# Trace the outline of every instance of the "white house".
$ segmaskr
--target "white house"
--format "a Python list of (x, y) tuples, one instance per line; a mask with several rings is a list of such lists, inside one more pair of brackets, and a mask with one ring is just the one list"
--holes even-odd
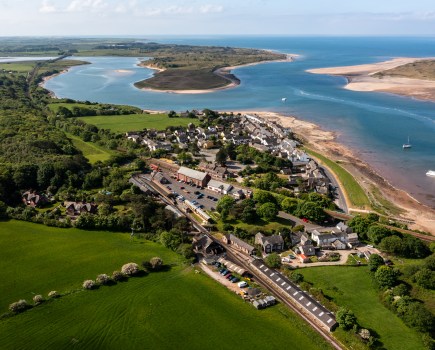
[(230, 184), (229, 184), (219, 181), (211, 179), (208, 183), (207, 186), (207, 188), (215, 192), (223, 194), (228, 194), (230, 190), (234, 187)]

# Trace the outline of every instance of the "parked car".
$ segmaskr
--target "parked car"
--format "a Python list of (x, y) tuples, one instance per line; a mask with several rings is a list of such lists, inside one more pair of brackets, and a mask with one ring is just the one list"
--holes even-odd
[(182, 190), (186, 188), (183, 186), (179, 188), (182, 189)]
[(230, 279), (233, 277), (231, 273), (230, 273), (224, 277), (229, 280)]
[(243, 288), (247, 287), (248, 286), (247, 282), (243, 281), (242, 281), (238, 283), (238, 287)]
[(220, 274), (225, 275), (228, 271), (228, 270), (224, 268), (224, 269), (220, 271)]
[(199, 191), (195, 191), (194, 193), (195, 195), (199, 195), (201, 193)]
[(240, 281), (240, 279), (236, 277), (232, 278), (231, 281), (232, 283), (236, 283)]
[(215, 197), (213, 197), (213, 201), (217, 201), (219, 200)]

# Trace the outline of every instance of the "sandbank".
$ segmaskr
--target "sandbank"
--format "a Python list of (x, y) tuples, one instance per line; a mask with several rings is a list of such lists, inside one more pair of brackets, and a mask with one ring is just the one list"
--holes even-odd
[(433, 60), (434, 58), (404, 58), (402, 57), (379, 63), (350, 66), (310, 69), (306, 71), (314, 74), (322, 74), (343, 76), (347, 78), (348, 82), (344, 89), (365, 92), (384, 92), (402, 95), (418, 99), (435, 101), (435, 81), (431, 80), (414, 79), (394, 76), (388, 76), (387, 73), (381, 77), (374, 74), (398, 67), (406, 64), (424, 60)]
[[(163, 89), (143, 88), (139, 89), (145, 91), (161, 92), (179, 94), (201, 94), (210, 93), (218, 91), (223, 90), (234, 88), (240, 85), (240, 80), (232, 74), (232, 70), (239, 68), (272, 62), (290, 62), (296, 59), (300, 55), (294, 54), (286, 54), (286, 58), (284, 59), (256, 62), (235, 66), (230, 66), (216, 69), (213, 73), (223, 78), (228, 80), (228, 84), (220, 87), (208, 89), (171, 90)], [(138, 64), (138, 66), (143, 67), (154, 70), (158, 72), (166, 71), (161, 68), (148, 64), (144, 61)], [(272, 51), (270, 50), (264, 50), (267, 51)]]
[(384, 197), (397, 207), (403, 210), (403, 213), (397, 216), (397, 219), (413, 222), (408, 226), (412, 229), (417, 229), (429, 232), (435, 235), (435, 210), (421, 203), (406, 192), (395, 187), (384, 178), (367, 163), (363, 161), (357, 151), (351, 149), (337, 142), (335, 132), (323, 130), (316, 124), (298, 119), (297, 117), (284, 115), (278, 113), (261, 111), (233, 112), (238, 113), (257, 114), (264, 118), (276, 121), (283, 126), (291, 128), (298, 139), (302, 140), (308, 147), (324, 155), (328, 158), (335, 161), (340, 161), (340, 165), (348, 171), (362, 187), (366, 192), (370, 192), (373, 185), (381, 192)]

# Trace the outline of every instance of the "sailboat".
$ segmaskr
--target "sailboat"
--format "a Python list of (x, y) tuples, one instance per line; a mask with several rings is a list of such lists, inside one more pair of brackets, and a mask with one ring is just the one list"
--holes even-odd
[(280, 99), (283, 101), (281, 102), (284, 102), (288, 99), (284, 97), (285, 98)]
[(408, 142), (403, 144), (403, 149), (407, 149), (412, 148), (412, 145), (410, 144), (409, 135), (408, 138)]

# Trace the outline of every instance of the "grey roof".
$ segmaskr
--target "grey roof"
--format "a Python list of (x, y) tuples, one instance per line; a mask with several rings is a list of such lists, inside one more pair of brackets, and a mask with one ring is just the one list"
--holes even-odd
[(190, 178), (196, 179), (201, 181), (205, 179), (207, 175), (207, 173), (202, 172), (185, 167), (180, 167), (180, 170), (179, 168), (178, 173), (186, 176)]
[(284, 243), (282, 236), (278, 235), (271, 235), (273, 236), (268, 236), (262, 237), (264, 244), (272, 244), (270, 245), (280, 244)]
[(209, 186), (215, 188), (221, 188), (222, 185), (222, 190), (228, 192), (233, 186), (230, 184), (229, 184), (222, 182), (211, 179), (208, 183), (207, 186)]
[(245, 248), (246, 249), (251, 252), (255, 249), (254, 247), (242, 240), (232, 234), (230, 234), (230, 241), (233, 242), (241, 247)]
[(279, 272), (266, 266), (263, 260), (259, 259), (256, 259), (251, 263), (272, 282), (277, 286), (310, 314), (329, 329), (331, 330), (336, 323), (334, 315), (317, 301), (307, 293), (303, 291), (287, 278)]

